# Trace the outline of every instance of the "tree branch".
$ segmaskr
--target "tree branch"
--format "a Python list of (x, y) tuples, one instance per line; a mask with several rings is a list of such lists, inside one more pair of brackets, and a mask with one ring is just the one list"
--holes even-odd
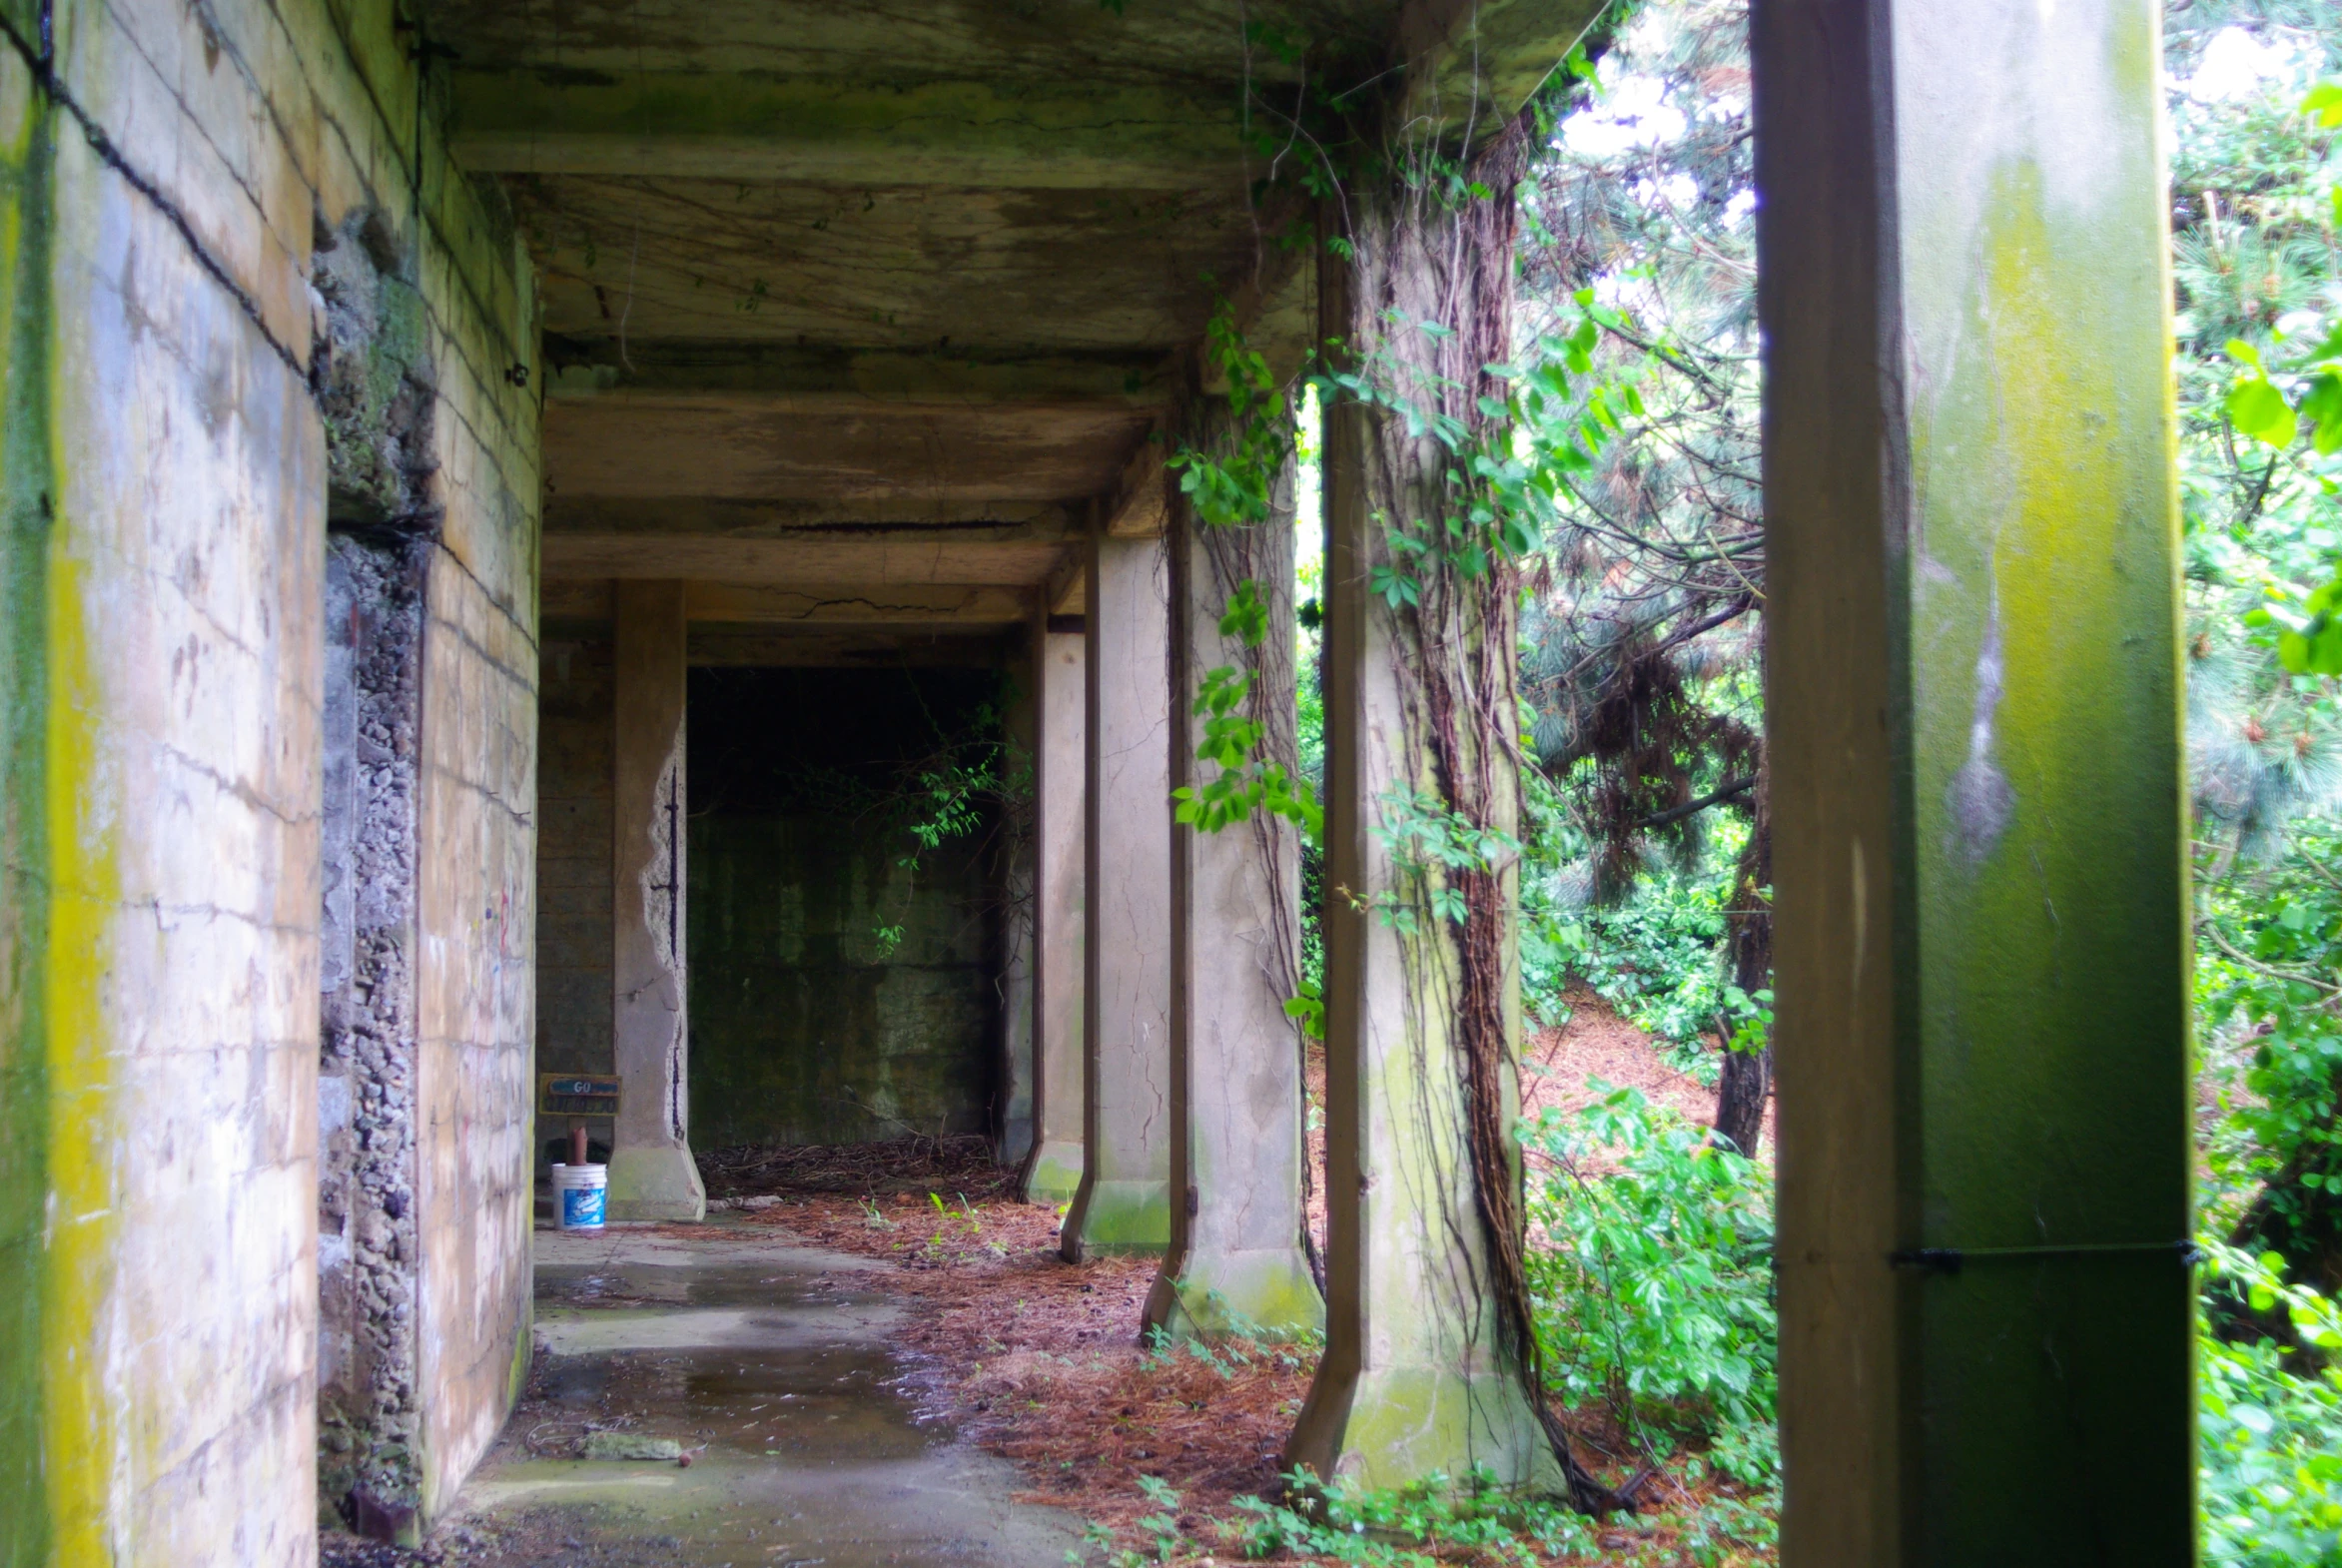
[(1633, 826), (1638, 830), (1645, 830), (1668, 825), (1745, 793), (1756, 785), (1758, 777), (1751, 775), (1729, 781), (1710, 793), (1683, 804), (1640, 819)]

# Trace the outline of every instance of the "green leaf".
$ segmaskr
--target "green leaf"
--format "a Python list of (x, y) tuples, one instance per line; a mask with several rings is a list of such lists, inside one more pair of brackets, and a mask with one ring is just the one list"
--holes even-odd
[(2342, 376), (2330, 370), (2317, 373), (2301, 400), (2300, 412), (2314, 421), (2311, 444), (2320, 455), (2330, 455), (2342, 448)]
[(2320, 128), (2331, 129), (2342, 125), (2342, 83), (2326, 82), (2314, 87), (2300, 103), (2301, 112), (2313, 116)]
[(2230, 420), (2240, 432), (2273, 446), (2282, 447), (2291, 443), (2296, 433), (2297, 419), (2294, 411), (2274, 386), (2263, 377), (2239, 381), (2227, 395), (2224, 406)]

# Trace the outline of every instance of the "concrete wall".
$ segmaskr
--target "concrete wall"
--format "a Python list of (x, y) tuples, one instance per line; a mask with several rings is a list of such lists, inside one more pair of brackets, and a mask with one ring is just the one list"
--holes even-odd
[(527, 1124), (529, 817), (533, 810), (535, 399), (505, 376), (533, 359), (531, 277), (508, 230), (426, 147), (420, 199), (411, 190), (414, 78), (388, 4), (226, 0), (200, 6), (0, 3), (0, 319), (5, 319), (6, 462), (0, 474), (0, 1562), (307, 1564), (315, 1556), (321, 725), (327, 438), (311, 364), (325, 315), (309, 278), (314, 237), (371, 208), (422, 297), (425, 352), (437, 376), (433, 496), (445, 516), (426, 574), (417, 975), (421, 1386), (427, 1494), (438, 1496), (471, 1465), (505, 1406), (525, 1340), (527, 1260), (519, 1144)]
[(698, 670), (691, 672), (689, 895), (691, 1126), (695, 1146), (891, 1141), (916, 1133), (991, 1133), (999, 1124), (1007, 900), (1000, 885), (1002, 831), (993, 811), (975, 833), (951, 838), (904, 866), (916, 846), (903, 821), (926, 808), (903, 795), (907, 779), (948, 735), (964, 734), (1002, 684), (992, 671)]
[[(537, 1064), (539, 1072), (612, 1073), (611, 793), (613, 774), (612, 646), (606, 630), (596, 635), (549, 636), (544, 646), (539, 722), (539, 791), (537, 945)], [(588, 1124), (593, 1138), (606, 1143), (611, 1128), (605, 1118)], [(565, 1124), (545, 1130), (548, 1138), (565, 1131)]]
[[(938, 851), (913, 875), (898, 864), (905, 846), (880, 839), (842, 817), (716, 815), (694, 818), (690, 843), (692, 984), (691, 1090), (694, 1145), (705, 1149), (744, 1144), (832, 1144), (991, 1131), (999, 1016), (995, 915), (986, 857), (961, 844)], [(901, 928), (900, 941), (891, 945), (877, 933), (882, 926)]]
[[(418, 919), (420, 1369), (424, 1420), (423, 1504), (426, 1515), (442, 1509), (488, 1446), (520, 1390), (529, 1355), (533, 1006), (534, 782), (533, 498), (526, 510), (483, 461), (471, 507), (449, 502), (449, 545), (434, 554), (426, 587)], [(515, 605), (486, 586), (498, 580), (527, 595)], [(477, 533), (460, 540), (455, 525), (468, 511)]]

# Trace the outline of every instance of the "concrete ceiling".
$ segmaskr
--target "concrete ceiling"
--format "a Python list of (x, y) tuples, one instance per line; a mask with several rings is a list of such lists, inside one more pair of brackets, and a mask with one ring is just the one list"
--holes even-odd
[(1269, 239), (1247, 196), (1261, 174), (1242, 132), (1247, 103), (1291, 88), (1281, 38), (1307, 40), (1306, 59), (1399, 60), (1411, 114), (1490, 114), (1473, 93), (1517, 105), (1576, 36), (1589, 0), (441, 0), (429, 12), (434, 40), (452, 48), (453, 139), (459, 163), (503, 180), (542, 272), (547, 345), (545, 613), (590, 616), (594, 583), (625, 575), (689, 577), (694, 619), (738, 630), (727, 646), (767, 649), (797, 632), (831, 651), (867, 647), (874, 624), (915, 638), (1079, 606), (1070, 542), (1084, 526), (1153, 527), (1162, 513), (1157, 419), (1185, 383), (1215, 298), (1240, 300), (1256, 341), (1296, 359), (1308, 338), (1307, 264)]

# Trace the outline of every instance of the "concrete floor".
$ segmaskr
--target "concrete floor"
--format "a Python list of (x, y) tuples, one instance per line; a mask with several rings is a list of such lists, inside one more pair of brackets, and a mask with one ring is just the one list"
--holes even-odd
[[(529, 1396), (463, 1494), (447, 1527), (465, 1546), (460, 1561), (495, 1568), (590, 1564), (622, 1568), (796, 1568), (892, 1565), (1030, 1565), (1062, 1562), (1079, 1537), (1078, 1521), (1059, 1511), (1012, 1503), (1018, 1472), (933, 1423), (922, 1423), (904, 1383), (919, 1371), (889, 1347), (904, 1308), (885, 1291), (882, 1264), (783, 1242), (767, 1229), (712, 1222), (687, 1239), (674, 1227), (614, 1227), (602, 1234), (536, 1232), (536, 1338), (542, 1353)], [(591, 1427), (677, 1442), (692, 1462), (572, 1458)]]

